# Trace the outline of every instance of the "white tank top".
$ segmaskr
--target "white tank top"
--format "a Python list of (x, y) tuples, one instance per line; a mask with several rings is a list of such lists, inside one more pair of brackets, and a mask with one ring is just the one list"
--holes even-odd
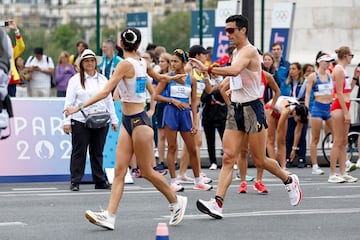
[[(259, 69), (255, 72), (251, 71), (246, 68), (241, 71), (239, 75), (230, 77), (231, 100), (232, 102), (241, 103), (249, 102), (258, 99), (262, 96), (260, 84), (261, 84), (261, 66), (259, 63)], [(236, 48), (233, 53), (232, 63), (238, 58), (239, 54)], [(250, 44), (244, 47), (251, 47), (256, 48)]]
[(145, 60), (142, 58), (138, 60), (131, 58), (127, 58), (123, 61), (128, 61), (133, 65), (135, 72), (135, 76), (132, 78), (125, 78), (120, 81), (117, 87), (118, 87), (122, 103), (123, 102), (142, 103), (146, 103), (146, 93), (147, 71), (147, 66)]

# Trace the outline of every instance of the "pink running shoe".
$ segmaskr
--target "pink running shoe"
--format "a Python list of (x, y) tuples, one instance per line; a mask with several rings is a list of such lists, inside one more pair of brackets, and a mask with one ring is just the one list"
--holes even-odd
[(256, 181), (253, 186), (254, 190), (258, 192), (260, 194), (268, 194), (268, 190), (265, 186), (261, 180), (260, 181)]
[(201, 181), (199, 183), (194, 185), (193, 189), (197, 190), (208, 191), (212, 189), (213, 188), (212, 186)]
[(247, 183), (245, 182), (241, 182), (240, 187), (239, 185), (238, 193), (247, 193)]

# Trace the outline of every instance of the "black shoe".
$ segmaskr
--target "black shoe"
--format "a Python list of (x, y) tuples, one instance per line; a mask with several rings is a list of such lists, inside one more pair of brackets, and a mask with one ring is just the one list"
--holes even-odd
[(298, 162), (298, 166), (297, 164), (298, 168), (304, 168), (305, 167), (305, 163), (304, 159), (299, 159)]
[(79, 188), (79, 184), (77, 183), (71, 183), (70, 188), (71, 191), (79, 191), (80, 189)]
[(95, 185), (95, 189), (111, 189), (111, 185), (106, 182), (101, 182), (103, 183), (96, 183)]

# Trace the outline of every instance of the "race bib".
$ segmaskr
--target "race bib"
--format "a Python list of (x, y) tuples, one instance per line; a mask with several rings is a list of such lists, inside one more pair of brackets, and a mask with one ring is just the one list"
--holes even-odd
[(238, 76), (234, 76), (230, 77), (230, 89), (233, 90), (238, 90), (243, 88), (242, 79), (240, 75), (236, 75)]
[(136, 80), (136, 93), (144, 93), (146, 88), (146, 84), (147, 78), (145, 77), (137, 77)]
[(205, 88), (205, 83), (201, 81), (197, 81), (197, 95), (201, 95), (202, 93)]

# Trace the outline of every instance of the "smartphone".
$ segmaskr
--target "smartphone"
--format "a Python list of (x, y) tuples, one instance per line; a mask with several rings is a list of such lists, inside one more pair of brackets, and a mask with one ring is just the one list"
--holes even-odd
[(0, 21), (0, 27), (5, 27), (9, 26), (9, 21)]

